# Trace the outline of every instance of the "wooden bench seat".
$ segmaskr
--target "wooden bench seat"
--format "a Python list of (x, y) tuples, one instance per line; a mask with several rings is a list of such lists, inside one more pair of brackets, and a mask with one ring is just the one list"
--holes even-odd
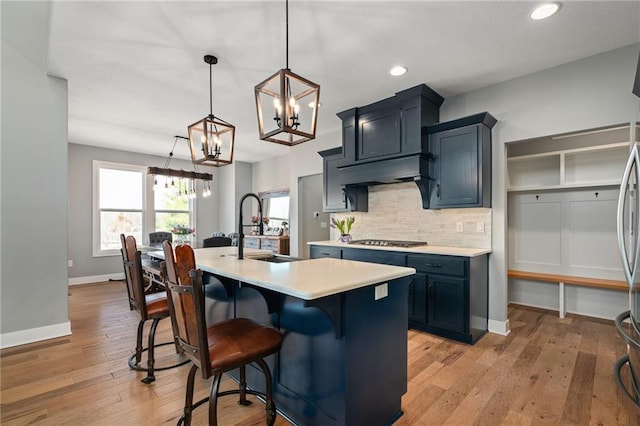
[(515, 270), (508, 270), (508, 277), (517, 279), (539, 281), (559, 284), (559, 314), (560, 318), (564, 318), (566, 313), (564, 285), (572, 285), (623, 291), (628, 291), (629, 287), (626, 281), (596, 278), (572, 276), (568, 275), (552, 274), (535, 272), (531, 272)]

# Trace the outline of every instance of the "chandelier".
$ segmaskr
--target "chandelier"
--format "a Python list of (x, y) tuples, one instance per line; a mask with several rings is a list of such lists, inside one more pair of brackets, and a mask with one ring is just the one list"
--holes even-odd
[(315, 139), (320, 86), (294, 73), (289, 69), (288, 16), (288, 0), (286, 0), (285, 9), (286, 36), (285, 41), (286, 67), (280, 70), (254, 87), (260, 139), (289, 146)]
[(147, 172), (154, 177), (154, 191), (160, 186), (158, 181), (159, 177), (164, 177), (164, 189), (175, 188), (179, 196), (187, 196), (192, 199), (196, 198), (197, 188), (197, 180), (203, 180), (202, 196), (207, 197), (211, 195), (211, 188), (210, 183), (213, 178), (211, 174), (199, 172), (195, 163), (193, 165), (195, 171), (189, 171), (179, 170), (168, 168), (173, 157), (176, 144), (179, 139), (187, 141), (188, 138), (180, 136), (174, 136), (174, 144), (162, 168), (156, 167), (148, 167)]
[(210, 111), (209, 115), (188, 127), (189, 140), (192, 162), (195, 164), (202, 164), (216, 167), (228, 165), (232, 163), (233, 157), (235, 130), (235, 126), (213, 115), (212, 65), (217, 64), (218, 60), (217, 57), (210, 55), (204, 55), (204, 62), (209, 64), (209, 73)]

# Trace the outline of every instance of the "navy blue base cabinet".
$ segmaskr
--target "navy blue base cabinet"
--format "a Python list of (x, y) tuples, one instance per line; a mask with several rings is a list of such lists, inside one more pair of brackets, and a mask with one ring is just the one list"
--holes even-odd
[(488, 331), (488, 254), (472, 257), (410, 253), (347, 247), (343, 248), (317, 245), (312, 245), (310, 249), (311, 258), (328, 257), (401, 266), (414, 267), (417, 273), (411, 278), (407, 298), (407, 305), (408, 327), (466, 343), (474, 343)]
[[(229, 301), (233, 302), (233, 316), (248, 317), (262, 323), (271, 324), (284, 334), (281, 351), (265, 360), (271, 368), (274, 382), (274, 399), (279, 412), (299, 425), (390, 425), (402, 415), (401, 400), (407, 389), (407, 301), (410, 277), (388, 281), (388, 296), (375, 301), (375, 285), (370, 286), (311, 301), (301, 299), (231, 281), (220, 282), (212, 278), (213, 285), (208, 293), (212, 296), (210, 313), (218, 321), (224, 313), (229, 314)], [(264, 390), (264, 378), (257, 368), (250, 366), (247, 370), (247, 383), (253, 389)], [(237, 371), (231, 374), (237, 380), (239, 375)]]

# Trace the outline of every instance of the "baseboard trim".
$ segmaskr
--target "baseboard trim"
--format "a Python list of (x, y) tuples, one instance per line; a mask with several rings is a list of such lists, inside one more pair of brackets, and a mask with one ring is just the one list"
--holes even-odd
[(488, 319), (488, 331), (494, 333), (499, 334), (505, 336), (510, 333), (510, 329), (509, 320), (504, 321), (500, 321)]
[(80, 277), (68, 278), (68, 286), (84, 284), (101, 282), (105, 282), (111, 280), (125, 280), (124, 273), (117, 273), (113, 274), (107, 274), (91, 276)]
[(71, 335), (71, 323), (69, 321), (63, 323), (29, 329), (0, 334), (0, 347), (2, 349), (16, 346), (64, 336)]

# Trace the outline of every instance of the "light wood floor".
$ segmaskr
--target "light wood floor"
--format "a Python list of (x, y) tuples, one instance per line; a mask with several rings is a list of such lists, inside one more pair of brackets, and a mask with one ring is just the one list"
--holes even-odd
[[(396, 425), (499, 425), (557, 424), (608, 425), (640, 424), (640, 413), (626, 404), (616, 387), (612, 374), (614, 361), (626, 351), (611, 322), (570, 315), (561, 321), (555, 312), (514, 306), (508, 310), (512, 331), (508, 337), (488, 334), (472, 347), (419, 332), (409, 331), (409, 378), (408, 391), (402, 402), (404, 413)], [(6, 425), (139, 425), (175, 424), (182, 408), (187, 366), (157, 373), (157, 380), (152, 386), (139, 383), (144, 374), (129, 369), (126, 360), (135, 344), (135, 331), (138, 320), (137, 314), (128, 310), (124, 284), (119, 282), (70, 287), (69, 308), (73, 334), (68, 337), (1, 350), (1, 424)], [(237, 406), (233, 396), (220, 399), (219, 425), (245, 425), (264, 424), (263, 405), (257, 402), (248, 407)], [(164, 320), (157, 337), (163, 341), (170, 340), (170, 325)], [(194, 424), (206, 424), (206, 407), (196, 410)], [(208, 391), (208, 383), (198, 378), (196, 396), (204, 396)], [(168, 346), (158, 362), (174, 357)], [(287, 421), (278, 416), (277, 425), (287, 425)], [(228, 378), (222, 387), (230, 387), (235, 384)]]

